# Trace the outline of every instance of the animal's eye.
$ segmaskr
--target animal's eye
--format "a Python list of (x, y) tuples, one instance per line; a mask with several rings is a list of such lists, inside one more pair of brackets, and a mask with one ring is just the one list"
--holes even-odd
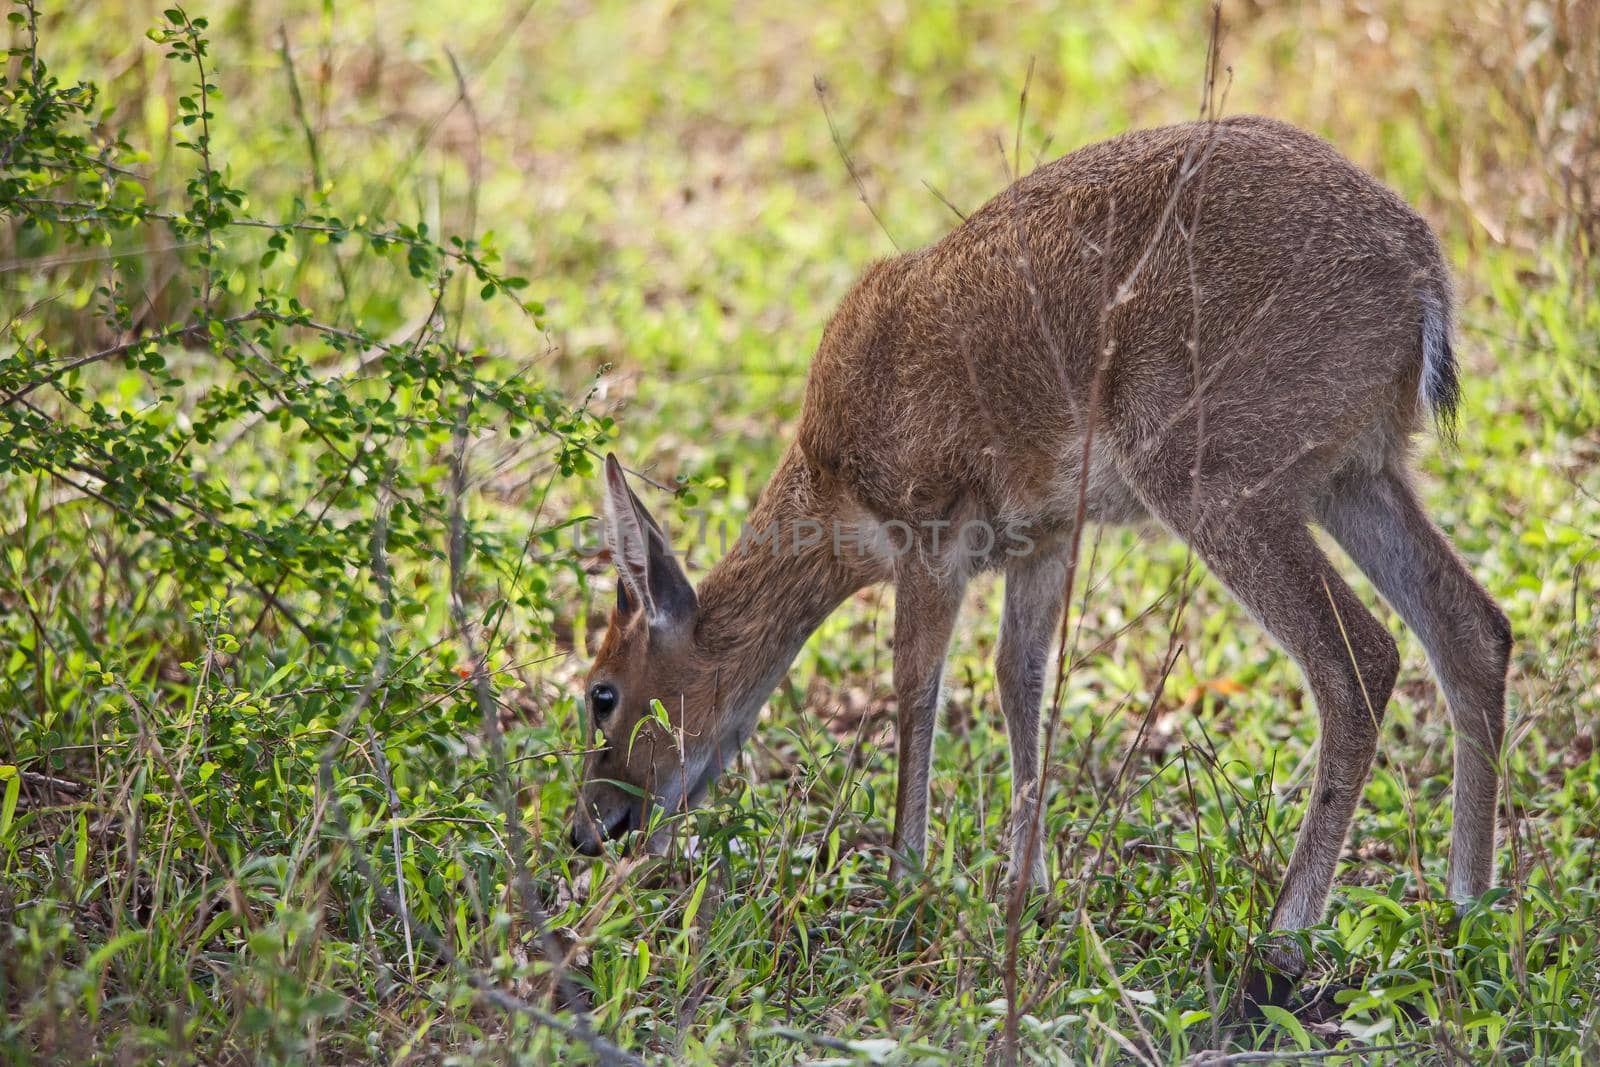
[(605, 717), (614, 710), (618, 702), (618, 695), (616, 690), (613, 686), (601, 683), (590, 688), (589, 697), (592, 712), (597, 722)]

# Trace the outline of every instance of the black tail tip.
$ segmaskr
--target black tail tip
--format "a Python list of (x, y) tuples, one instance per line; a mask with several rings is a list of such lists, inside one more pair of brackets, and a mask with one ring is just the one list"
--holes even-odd
[(1461, 389), (1457, 362), (1449, 342), (1444, 341), (1439, 359), (1430, 361), (1426, 369), (1428, 375), (1426, 393), (1429, 405), (1435, 424), (1442, 436), (1452, 443), (1456, 441)]

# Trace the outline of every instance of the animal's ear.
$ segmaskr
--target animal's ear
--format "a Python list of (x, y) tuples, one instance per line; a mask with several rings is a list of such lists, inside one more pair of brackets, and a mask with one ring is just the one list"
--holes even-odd
[(623, 470), (613, 455), (607, 454), (604, 468), (606, 536), (612, 559), (619, 572), (619, 610), (625, 615), (643, 609), (652, 628), (680, 624), (692, 619), (697, 605), (694, 590), (674, 555), (662, 529), (627, 485)]

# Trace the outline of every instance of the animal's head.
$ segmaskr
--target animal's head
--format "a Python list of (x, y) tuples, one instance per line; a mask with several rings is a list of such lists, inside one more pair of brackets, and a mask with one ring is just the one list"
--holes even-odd
[(646, 826), (653, 806), (670, 813), (694, 803), (723, 762), (716, 752), (722, 740), (713, 729), (717, 676), (696, 648), (697, 597), (660, 527), (629, 488), (616, 458), (608, 456), (604, 466), (605, 538), (618, 574), (616, 608), (585, 682), (584, 703), (590, 750), (570, 836), (575, 847), (587, 854), (598, 854), (603, 841)]

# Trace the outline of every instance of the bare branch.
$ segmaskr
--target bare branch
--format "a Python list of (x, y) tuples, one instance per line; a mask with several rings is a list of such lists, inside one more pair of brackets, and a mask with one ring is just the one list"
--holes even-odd
[(872, 203), (862, 178), (850, 154), (836, 125), (828, 104), (826, 86), (821, 76), (814, 76), (814, 88), (825, 117), (832, 140), (858, 192), (860, 200), (897, 252), (903, 250)]

